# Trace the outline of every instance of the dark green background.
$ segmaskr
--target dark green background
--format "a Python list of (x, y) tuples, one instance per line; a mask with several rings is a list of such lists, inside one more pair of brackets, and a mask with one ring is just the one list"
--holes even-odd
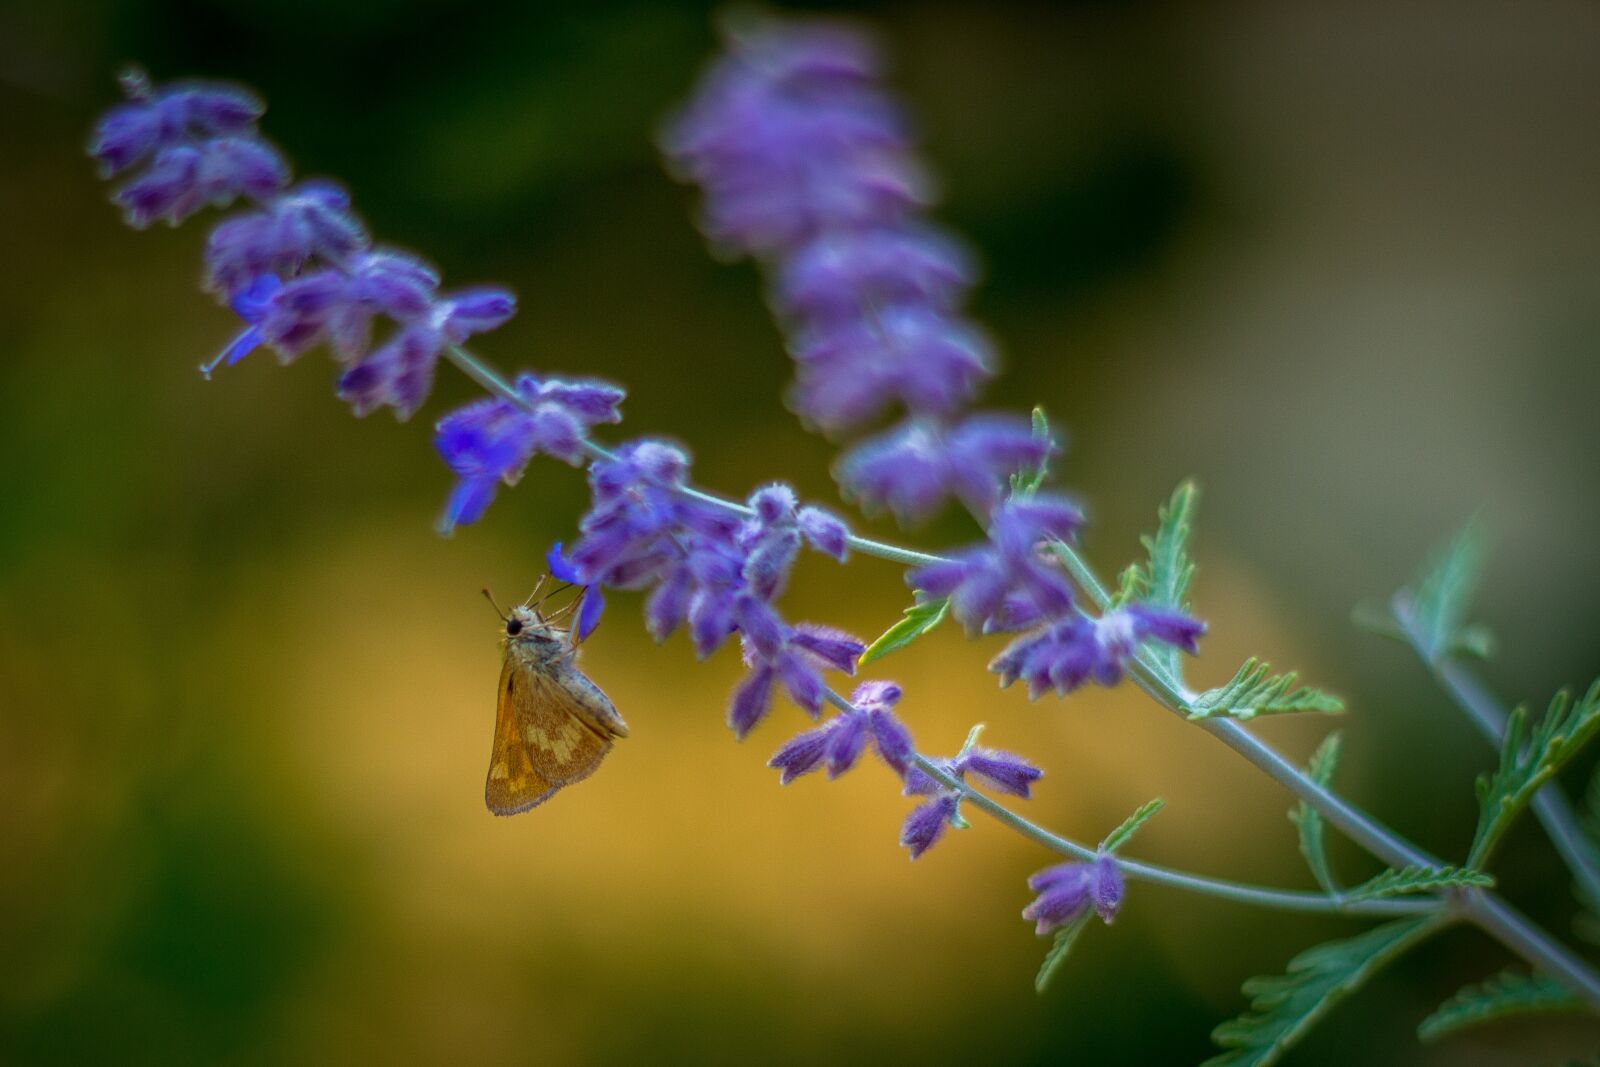
[[(878, 771), (778, 791), (761, 761), (800, 721), (791, 711), (740, 748), (718, 722), (735, 657), (697, 667), (682, 644), (649, 645), (622, 596), (586, 660), (636, 731), (596, 779), (523, 820), (491, 821), (478, 804), (495, 650), (480, 584), (518, 596), (583, 507), (580, 478), (547, 462), (451, 543), (428, 529), (449, 482), (428, 441), (431, 418), (471, 390), (453, 377), (414, 425), (348, 418), (320, 355), (282, 371), (260, 356), (206, 384), (193, 372), (237, 327), (194, 289), (204, 224), (137, 234), (120, 226), (81, 147), (122, 63), (250, 83), (271, 102), (265, 128), (306, 173), (339, 176), (381, 238), (424, 252), (456, 285), (496, 279), (521, 293), (520, 315), (479, 348), (501, 367), (605, 375), (630, 387), (625, 429), (682, 438), (705, 485), (736, 493), (776, 476), (827, 502), (832, 444), (804, 434), (778, 400), (789, 370), (750, 267), (715, 264), (692, 229), (692, 195), (662, 175), (651, 133), (714, 46), (709, 8), (661, 4), (120, 3), (0, 6), (0, 762), (0, 1058), (8, 1062), (845, 1062), (1189, 1063), (1206, 1055), (1208, 1028), (1239, 1009), (1238, 981), (1349, 927), (1136, 888), (1115, 928), (1090, 932), (1059, 988), (1041, 1000), (1028, 985), (1043, 947), (1017, 919), (1024, 876), (1049, 858), (984, 821), (909, 867), (893, 843), (905, 805)], [(1600, 14), (1588, 3), (1395, 5), (901, 4), (873, 8), (947, 194), (939, 216), (973, 241), (988, 265), (974, 311), (999, 337), (1008, 368), (987, 403), (1047, 406), (1073, 438), (1061, 475), (1095, 515), (1086, 550), (1106, 573), (1123, 566), (1171, 485), (1192, 473), (1206, 486), (1195, 602), (1213, 626), (1194, 680), (1221, 682), (1245, 654), (1262, 654), (1347, 695), (1347, 791), (1426, 847), (1459, 857), (1475, 818), (1470, 781), (1492, 756), (1402, 652), (1349, 626), (1350, 607), (1395, 588), (1438, 536), (1478, 509), (1498, 536), (1481, 610), (1504, 645), (1486, 673), (1507, 698), (1537, 702), (1600, 671), (1596, 396), (1600, 339)], [(1031, 814), (1091, 841), (1151, 794), (1170, 802), (1135, 851), (1214, 874), (1305, 886), (1281, 793), (1218, 746), (1123, 691), (1030, 705), (992, 690), (978, 649), (947, 632), (883, 667), (907, 688), (906, 719), (930, 749), (953, 748), (973, 720), (1050, 770)], [(1539, 1063), (1600, 1048), (1594, 1025), (1513, 1024), (1424, 1053), (1408, 1031), (1439, 998), (1505, 962), (1483, 937), (1459, 932), (1430, 945), (1329, 1019), (1293, 1063)], [(877, 631), (906, 598), (894, 569), (867, 560), (844, 572), (809, 562), (790, 600), (795, 614)], [(1565, 877), (1531, 825), (1505, 848), (1500, 876), (1511, 898), (1564, 933), (1573, 911)], [(1270, 723), (1261, 731), (1301, 755), (1327, 724)], [(951, 517), (905, 538), (935, 546), (971, 532)]]

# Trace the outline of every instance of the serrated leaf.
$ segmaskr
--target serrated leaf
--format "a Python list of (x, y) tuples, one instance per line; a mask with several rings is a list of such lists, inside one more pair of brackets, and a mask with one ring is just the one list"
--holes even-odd
[(1478, 586), (1487, 554), (1487, 535), (1480, 521), (1473, 519), (1468, 521), (1452, 538), (1434, 552), (1413, 589), (1402, 590), (1397, 597), (1397, 613), (1409, 613), (1409, 629), (1421, 652), (1432, 662), (1439, 662), (1457, 654), (1487, 655), (1492, 646), (1492, 637), (1483, 625), (1466, 626), (1466, 615)]
[(1211, 1037), (1225, 1051), (1206, 1061), (1201, 1067), (1265, 1067), (1274, 1063), (1340, 1001), (1380, 969), (1444, 924), (1438, 915), (1397, 920), (1344, 940), (1324, 943), (1299, 954), (1290, 963), (1284, 976), (1252, 978), (1244, 983), (1243, 990), (1251, 999), (1251, 1011), (1214, 1029)]
[[(1289, 814), (1289, 819), (1297, 826), (1300, 849), (1314, 878), (1326, 893), (1335, 894), (1339, 892), (1326, 852), (1324, 832), (1325, 824), (1321, 813), (1302, 800)], [(1320, 786), (1329, 787), (1341, 752), (1342, 736), (1337, 730), (1325, 737), (1311, 757), (1308, 766), (1308, 775)]]
[(1526, 707), (1517, 707), (1508, 718), (1499, 765), (1493, 773), (1480, 776), (1477, 785), (1480, 808), (1480, 817), (1466, 866), (1481, 869), (1492, 850), (1520, 812), (1525, 809), (1539, 788), (1556, 774), (1600, 729), (1600, 680), (1595, 681), (1581, 699), (1574, 701), (1565, 690), (1556, 694), (1539, 724), (1528, 735)]
[(1114, 852), (1129, 841), (1146, 822), (1164, 807), (1164, 801), (1160, 798), (1155, 798), (1143, 805), (1127, 818), (1100, 843), (1099, 852)]
[[(1147, 561), (1132, 565), (1123, 572), (1120, 586), (1111, 606), (1116, 607), (1136, 601), (1185, 613), (1189, 612), (1188, 589), (1196, 569), (1188, 554), (1188, 543), (1200, 492), (1193, 480), (1185, 480), (1176, 488), (1166, 504), (1158, 510), (1158, 527), (1155, 534), (1141, 536), (1140, 540), (1147, 553)], [(1150, 648), (1150, 654), (1174, 679), (1181, 678), (1181, 662), (1179, 649), (1163, 644)]]
[(1364, 901), (1453, 888), (1486, 888), (1494, 885), (1494, 877), (1485, 872), (1447, 866), (1431, 867), (1414, 865), (1398, 869), (1390, 868), (1367, 881), (1345, 892), (1344, 899), (1348, 902)]
[(1054, 936), (1054, 942), (1048, 951), (1034, 982), (1036, 992), (1040, 994), (1044, 993), (1066, 959), (1074, 943), (1091, 918), (1092, 912), (1086, 911), (1057, 930)]
[(1417, 1033), (1420, 1040), (1430, 1042), (1463, 1029), (1513, 1015), (1583, 1010), (1586, 1004), (1557, 980), (1542, 974), (1528, 975), (1506, 970), (1480, 983), (1463, 987), (1419, 1024)]
[(872, 643), (859, 657), (858, 664), (863, 665), (906, 647), (941, 624), (948, 615), (950, 606), (948, 598), (936, 598), (918, 602), (905, 609), (902, 619), (894, 624)]
[(1200, 719), (1223, 715), (1247, 721), (1259, 715), (1305, 712), (1343, 713), (1344, 703), (1336, 696), (1308, 686), (1298, 686), (1295, 672), (1273, 676), (1269, 664), (1250, 657), (1227, 684), (1200, 694), (1189, 702), (1189, 718)]

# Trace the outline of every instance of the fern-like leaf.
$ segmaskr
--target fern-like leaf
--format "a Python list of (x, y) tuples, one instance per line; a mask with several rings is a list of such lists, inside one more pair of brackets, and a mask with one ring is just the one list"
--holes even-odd
[(1113, 853), (1128, 842), (1146, 822), (1164, 807), (1164, 801), (1160, 798), (1155, 798), (1143, 805), (1127, 818), (1100, 843), (1099, 852)]
[[(1031, 497), (1042, 485), (1049, 475), (1049, 459), (1048, 452), (1036, 467), (1017, 471), (1010, 476), (1010, 485), (1012, 496)], [(1045, 412), (1042, 406), (1036, 406), (1032, 412), (1032, 429), (1034, 437), (1050, 446), (1054, 451), (1054, 443)]]
[[(1168, 502), (1158, 510), (1158, 528), (1154, 534), (1140, 537), (1148, 557), (1145, 562), (1133, 564), (1123, 572), (1111, 606), (1115, 607), (1136, 601), (1185, 613), (1189, 611), (1188, 590), (1196, 568), (1188, 554), (1188, 544), (1200, 492), (1193, 480), (1185, 480), (1175, 489)], [(1150, 650), (1150, 654), (1174, 678), (1180, 678), (1181, 663), (1179, 649), (1160, 644)]]
[(1520, 706), (1509, 715), (1499, 766), (1493, 774), (1479, 776), (1477, 787), (1481, 815), (1466, 866), (1481, 869), (1496, 844), (1541, 786), (1555, 775), (1600, 729), (1600, 680), (1595, 681), (1581, 699), (1573, 701), (1565, 690), (1556, 694), (1539, 724), (1528, 734), (1526, 708)]
[(1247, 721), (1259, 715), (1303, 712), (1342, 713), (1345, 709), (1341, 698), (1309, 686), (1298, 686), (1295, 672), (1272, 676), (1269, 664), (1250, 657), (1227, 684), (1200, 694), (1189, 703), (1190, 719), (1202, 719), (1223, 715)]
[(1053, 944), (1048, 951), (1035, 980), (1036, 993), (1043, 994), (1054, 979), (1070, 952), (1071, 948), (1093, 915), (1092, 911), (1086, 910), (1083, 914), (1078, 916), (1056, 931)]
[(1392, 609), (1406, 636), (1430, 662), (1437, 663), (1461, 654), (1485, 658), (1493, 653), (1494, 637), (1484, 624), (1468, 624), (1466, 616), (1481, 578), (1489, 544), (1483, 525), (1476, 519), (1468, 521), (1451, 539), (1434, 551), (1414, 586), (1397, 593)]
[(858, 664), (863, 665), (906, 647), (939, 626), (948, 615), (950, 606), (948, 598), (941, 597), (917, 602), (903, 611), (903, 618), (894, 624), (873, 642), (859, 657)]
[(1494, 885), (1494, 877), (1485, 872), (1446, 866), (1433, 867), (1421, 866), (1409, 866), (1399, 869), (1387, 869), (1368, 881), (1352, 888), (1344, 894), (1344, 900), (1351, 902), (1369, 900), (1455, 888), (1486, 888)]
[(1398, 920), (1369, 930), (1354, 937), (1315, 946), (1292, 959), (1284, 976), (1251, 978), (1242, 989), (1251, 999), (1251, 1011), (1216, 1028), (1211, 1037), (1225, 1051), (1207, 1061), (1201, 1067), (1266, 1067), (1273, 1064), (1339, 1002), (1380, 969), (1444, 924), (1438, 915)]
[(1419, 1024), (1417, 1033), (1420, 1040), (1430, 1042), (1469, 1027), (1514, 1015), (1584, 1010), (1584, 1002), (1558, 981), (1545, 975), (1528, 975), (1506, 970), (1481, 983), (1463, 987)]
[[(1314, 878), (1326, 893), (1335, 894), (1339, 892), (1326, 852), (1324, 832), (1325, 824), (1321, 813), (1302, 800), (1289, 813), (1289, 819), (1297, 826), (1300, 849)], [(1341, 749), (1341, 733), (1334, 731), (1326, 736), (1312, 755), (1308, 767), (1309, 776), (1320, 786), (1327, 787), (1331, 782)]]

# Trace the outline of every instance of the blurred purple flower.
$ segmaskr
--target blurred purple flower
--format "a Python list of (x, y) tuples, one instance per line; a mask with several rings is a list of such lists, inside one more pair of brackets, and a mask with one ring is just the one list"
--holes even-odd
[(367, 354), (373, 320), (380, 314), (400, 324), (421, 319), (432, 311), (439, 276), (432, 268), (411, 255), (391, 250), (377, 250), (360, 255), (345, 268), (329, 268), (288, 281), (275, 297), (263, 325), (269, 343), (288, 360), (327, 340), (339, 360), (352, 363)]
[(889, 509), (905, 525), (929, 518), (952, 496), (959, 498), (975, 516), (985, 520), (1000, 498), (1005, 479), (1014, 472), (1035, 468), (1055, 450), (1053, 444), (1035, 435), (1029, 422), (1017, 416), (979, 414), (948, 428), (928, 420), (911, 420), (883, 434), (857, 444), (840, 458), (834, 475), (847, 497), (855, 498), (868, 513)]
[(1125, 893), (1125, 883), (1116, 861), (1109, 854), (1101, 854), (1091, 862), (1070, 862), (1043, 869), (1029, 878), (1028, 885), (1039, 896), (1022, 911), (1022, 918), (1036, 923), (1036, 934), (1043, 936), (1076, 919), (1092, 907), (1104, 923), (1111, 923), (1119, 910)]
[(265, 109), (259, 99), (242, 88), (210, 83), (174, 83), (155, 90), (142, 70), (131, 70), (119, 80), (128, 101), (109, 109), (95, 127), (88, 150), (101, 164), (103, 176), (114, 176), (146, 161), (159, 150), (194, 139), (251, 131)]
[(844, 24), (758, 19), (733, 27), (725, 36), (725, 52), (706, 70), (693, 97), (662, 134), (662, 147), (672, 167), (704, 190), (702, 227), (714, 245), (731, 253), (754, 256), (768, 267), (774, 308), (783, 319), (800, 372), (790, 398), (801, 416), (827, 432), (849, 429), (897, 402), (916, 414), (948, 414), (964, 404), (993, 370), (990, 344), (958, 311), (975, 272), (963, 248), (919, 217), (932, 198), (930, 184), (914, 156), (905, 118), (880, 86), (881, 64), (872, 40)]
[(260, 210), (224, 219), (211, 230), (206, 252), (205, 287), (227, 297), (267, 272), (283, 278), (293, 276), (315, 258), (331, 264), (343, 264), (368, 247), (369, 239), (362, 224), (351, 211), (349, 196), (333, 183), (312, 180), (298, 184)]

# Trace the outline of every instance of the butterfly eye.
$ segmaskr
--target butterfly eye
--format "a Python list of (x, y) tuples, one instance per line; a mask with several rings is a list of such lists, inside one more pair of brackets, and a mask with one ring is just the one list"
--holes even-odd
[(506, 631), (508, 635), (514, 636), (520, 633), (523, 628), (521, 620), (514, 618), (507, 620), (506, 627)]

